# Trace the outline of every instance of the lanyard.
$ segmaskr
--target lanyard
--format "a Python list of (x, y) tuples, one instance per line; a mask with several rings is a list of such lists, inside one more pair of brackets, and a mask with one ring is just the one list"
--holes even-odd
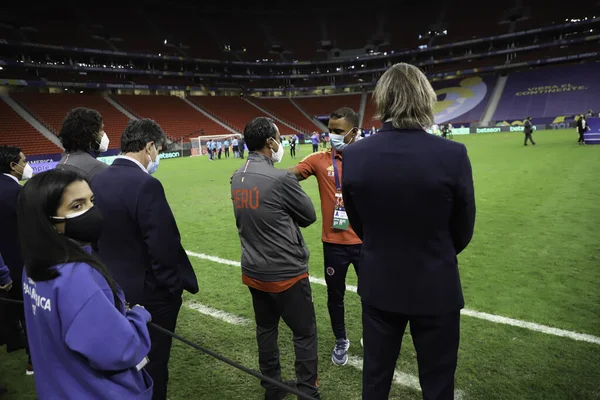
[(341, 190), (341, 186), (339, 176), (337, 163), (335, 157), (335, 150), (332, 149), (332, 162), (334, 173), (335, 182), (336, 186), (337, 192), (340, 192)]

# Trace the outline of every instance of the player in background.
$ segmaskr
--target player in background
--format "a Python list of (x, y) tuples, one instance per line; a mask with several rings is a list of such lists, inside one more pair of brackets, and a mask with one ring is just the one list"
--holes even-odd
[(232, 148), (234, 156), (234, 158), (239, 158), (239, 142), (237, 137), (234, 137), (232, 141)]
[(524, 146), (528, 146), (527, 141), (531, 141), (532, 145), (536, 145), (532, 137), (532, 130), (533, 130), (531, 121), (532, 117), (527, 117), (527, 118), (524, 123), (524, 131), (525, 137), (524, 142)]
[(225, 158), (229, 158), (230, 148), (230, 143), (229, 138), (226, 138), (223, 144), (224, 148), (224, 154)]
[(327, 284), (328, 306), (332, 327), (336, 340), (331, 360), (337, 365), (345, 365), (348, 360), (348, 351), (350, 344), (346, 334), (344, 315), (344, 296), (346, 287), (345, 281), (349, 265), (352, 264), (358, 276), (361, 241), (350, 226), (345, 211), (341, 192), (342, 180), (342, 161), (343, 149), (354, 142), (359, 135), (359, 115), (350, 108), (343, 107), (331, 114), (328, 126), (330, 134), (331, 149), (313, 153), (305, 158), (296, 166), (289, 169), (301, 181), (313, 175), (317, 178), (321, 202), (322, 224), (322, 235), (324, 258), (325, 279)]
[(293, 135), (290, 140), (289, 145), (290, 143), (290, 154), (291, 158), (295, 159), (296, 157), (296, 152), (297, 136), (295, 135)]

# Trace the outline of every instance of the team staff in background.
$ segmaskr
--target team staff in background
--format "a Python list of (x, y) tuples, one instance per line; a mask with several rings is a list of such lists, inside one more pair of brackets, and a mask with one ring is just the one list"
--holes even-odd
[(151, 315), (141, 307), (127, 308), (121, 291), (101, 262), (91, 254), (90, 242), (97, 240), (101, 229), (102, 215), (94, 203), (94, 196), (85, 178), (73, 171), (50, 170), (37, 175), (27, 182), (20, 197), (18, 210), (19, 230), (25, 263), (22, 289), (24, 296), (29, 342), (36, 367), (35, 380), (38, 399), (139, 399), (150, 400), (152, 395), (152, 381), (143, 369), (150, 346), (150, 338), (147, 325)]
[[(15, 300), (23, 300), (21, 285), (23, 262), (18, 234), (17, 219), (17, 205), (18, 197), (22, 189), (18, 181), (31, 179), (34, 170), (27, 162), (25, 156), (19, 147), (0, 146), (0, 251), (10, 272), (13, 285), (7, 296)], [(25, 326), (23, 307), (17, 304), (0, 304), (4, 311), (5, 320), (0, 322), (6, 327), (4, 339), (7, 345), (7, 351), (10, 352), (25, 348), (27, 353), (30, 354), (23, 333)], [(29, 375), (34, 374), (30, 356), (26, 366), (26, 373)]]
[(65, 153), (56, 168), (60, 170), (71, 170), (77, 172), (90, 181), (99, 173), (108, 168), (108, 165), (98, 160), (94, 157), (108, 150), (109, 143), (109, 139), (104, 130), (103, 118), (97, 111), (85, 108), (75, 108), (69, 112), (63, 121), (59, 135), (62, 144), (65, 149)]
[(344, 176), (342, 192), (350, 223), (362, 241), (358, 288), (363, 308), (364, 361), (363, 370), (363, 400), (387, 400), (406, 325), (410, 322), (411, 335), (416, 349), (420, 382), (424, 399), (453, 399), (454, 379), (459, 344), (460, 312), (464, 304), (456, 256), (470, 243), (475, 223), (475, 203), (471, 166), (465, 145), (426, 133), (425, 128), (433, 125), (433, 106), (436, 101), (436, 95), (425, 75), (415, 66), (402, 63), (389, 68), (378, 81), (373, 95), (378, 118), (384, 123), (378, 134), (350, 146), (344, 152), (343, 166)]
[(532, 136), (533, 128), (531, 120), (532, 120), (532, 117), (527, 117), (524, 123), (524, 135), (525, 133), (524, 145), (527, 146), (528, 144), (527, 145), (528, 140), (531, 141), (532, 145), (536, 145), (536, 144), (533, 140)]
[[(160, 181), (151, 176), (159, 166), (159, 154), (166, 142), (166, 137), (160, 126), (148, 118), (129, 122), (121, 138), (121, 148), (122, 156), (118, 156), (110, 167), (94, 179), (92, 187), (96, 197), (96, 204), (105, 216), (99, 243), (100, 257), (124, 292), (128, 303), (142, 305), (150, 312), (154, 323), (170, 331), (175, 331), (177, 318), (182, 302), (182, 290), (198, 293), (198, 283), (190, 262), (181, 244), (179, 231)], [(171, 337), (152, 329), (151, 334), (152, 343), (147, 370), (154, 381), (154, 400), (166, 400)]]
[(239, 141), (237, 137), (234, 137), (232, 141), (232, 149), (234, 156), (234, 158), (239, 158)]
[(223, 144), (224, 146), (224, 154), (225, 158), (229, 158), (230, 154), (230, 142), (228, 138), (226, 139), (225, 140)]
[(585, 141), (584, 136), (585, 132), (589, 130), (590, 129), (587, 123), (586, 117), (582, 114), (578, 120), (577, 123), (577, 131), (579, 135), (578, 144), (579, 145), (585, 145)]
[(313, 132), (313, 134), (311, 137), (312, 148), (313, 152), (317, 152), (320, 138), (318, 133), (317, 132)]
[(296, 155), (297, 137), (296, 135), (295, 135), (290, 138), (290, 143), (289, 141), (290, 147), (290, 155), (292, 159), (295, 159)]
[[(232, 201), (242, 249), (242, 280), (249, 288), (252, 297), (256, 323), (256, 332), (259, 351), (259, 364), (262, 375), (282, 381), (278, 344), (278, 327), (281, 317), (292, 331), (296, 358), (295, 365), (297, 390), (319, 399), (317, 367), (318, 351), (316, 322), (308, 273), (309, 253), (299, 227), (306, 227), (315, 222), (316, 216), (312, 201), (302, 189), (293, 174), (283, 169), (277, 169), (272, 165), (284, 156), (279, 130), (270, 118), (260, 117), (253, 120), (245, 127), (244, 138), (250, 152), (246, 163), (232, 176), (231, 185)], [(262, 380), (266, 400), (282, 399), (286, 393)]]
[[(10, 272), (8, 268), (5, 264), (0, 253), (0, 293), (4, 294), (12, 289), (12, 280), (10, 276)], [(4, 320), (4, 309), (0, 303), (0, 343), (4, 343), (4, 333), (5, 329)], [(0, 395), (7, 393), (7, 388), (3, 386), (0, 381)]]
[(303, 159), (299, 164), (289, 169), (300, 181), (314, 175), (317, 180), (321, 202), (322, 224), (322, 236), (324, 260), (324, 273), (327, 286), (328, 308), (333, 331), (336, 341), (332, 355), (332, 361), (337, 365), (345, 365), (348, 360), (348, 351), (350, 344), (346, 333), (344, 317), (344, 296), (346, 288), (345, 282), (349, 265), (353, 264), (355, 270), (358, 275), (361, 249), (361, 241), (349, 224), (344, 208), (341, 189), (342, 185), (342, 158), (344, 149), (355, 141), (359, 133), (359, 115), (350, 108), (344, 106), (331, 114), (328, 125), (331, 144), (331, 149), (311, 154)]

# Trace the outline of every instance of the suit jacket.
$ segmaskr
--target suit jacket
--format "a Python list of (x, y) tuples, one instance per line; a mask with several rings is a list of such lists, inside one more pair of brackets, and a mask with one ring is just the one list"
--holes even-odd
[(95, 203), (103, 213), (104, 219), (101, 236), (98, 243), (100, 257), (124, 292), (128, 302), (144, 304), (144, 299), (166, 297), (181, 290), (186, 290), (192, 293), (198, 293), (198, 283), (190, 262), (180, 242), (180, 234), (175, 220), (166, 198), (162, 184), (132, 161), (125, 159), (116, 159), (108, 169), (95, 177), (92, 183), (92, 189), (95, 195)]
[(475, 217), (475, 203), (471, 167), (465, 146), (419, 130), (398, 130), (386, 122), (377, 134), (349, 146), (344, 151), (343, 164), (344, 178), (342, 190), (346, 210), (351, 224), (357, 234), (363, 241), (361, 252), (358, 290), (364, 303), (385, 311), (421, 316), (436, 315), (459, 310), (464, 307), (464, 303), (458, 269), (457, 256), (469, 243), (473, 233)]
[(10, 271), (11, 278), (15, 285), (20, 285), (22, 278), (22, 272), (24, 264), (21, 254), (20, 243), (18, 236), (17, 217), (17, 202), (21, 189), (21, 185), (11, 178), (1, 173), (0, 174), (0, 252)]

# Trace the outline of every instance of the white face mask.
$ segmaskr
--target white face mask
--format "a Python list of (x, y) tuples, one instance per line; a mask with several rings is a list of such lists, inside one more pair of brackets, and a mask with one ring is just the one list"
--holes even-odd
[(284, 155), (284, 151), (283, 146), (274, 139), (273, 140), (274, 142), (278, 144), (278, 149), (277, 151), (273, 151), (271, 148), (272, 153), (271, 160), (272, 158), (273, 162), (277, 163), (281, 162), (282, 159)]
[(101, 141), (100, 140), (98, 151), (101, 153), (105, 152), (109, 149), (108, 148), (110, 141), (106, 133), (104, 131), (103, 134)]
[(22, 180), (26, 180), (30, 179), (33, 175), (33, 168), (29, 165), (31, 164), (27, 163), (24, 168), (22, 176)]
[(154, 174), (157, 170), (159, 166), (160, 160), (159, 152), (158, 151), (156, 147), (157, 146), (154, 146), (156, 157), (154, 161), (152, 159), (150, 155), (148, 155), (150, 161), (147, 167), (147, 170), (149, 174)]

